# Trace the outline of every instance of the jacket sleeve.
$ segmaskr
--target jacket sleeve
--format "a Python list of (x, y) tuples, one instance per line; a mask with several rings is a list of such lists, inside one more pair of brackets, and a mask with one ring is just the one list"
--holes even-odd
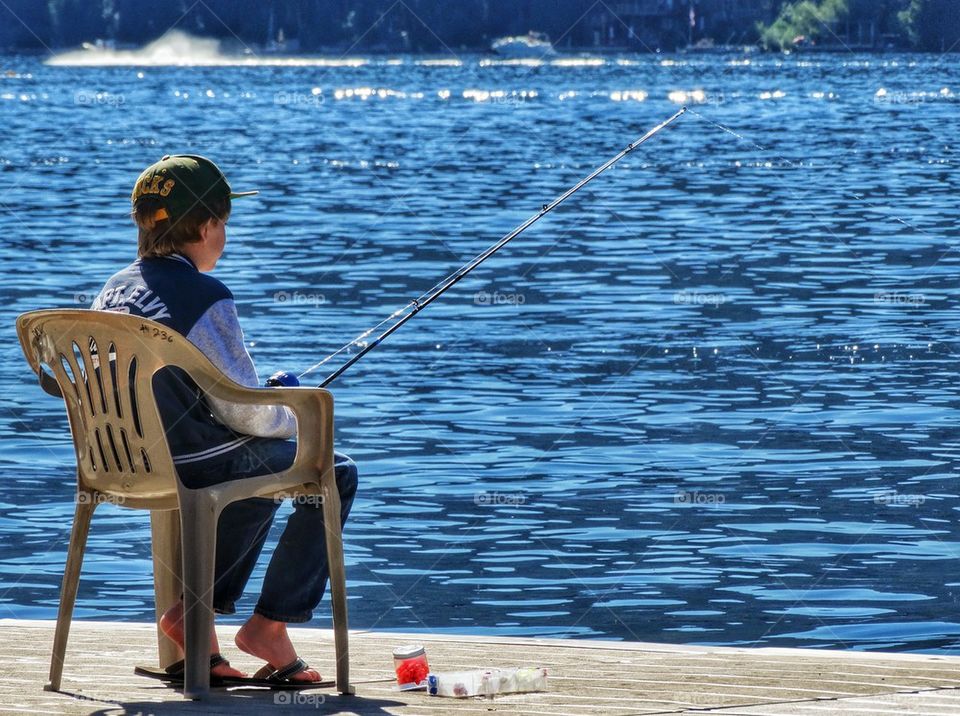
[[(186, 338), (196, 346), (225, 374), (235, 382), (248, 387), (259, 387), (260, 383), (253, 361), (245, 347), (234, 300), (228, 298), (215, 302), (193, 326)], [(207, 396), (208, 403), (215, 417), (224, 424), (237, 432), (261, 437), (290, 438), (296, 436), (296, 420), (292, 412), (282, 406), (243, 405)]]

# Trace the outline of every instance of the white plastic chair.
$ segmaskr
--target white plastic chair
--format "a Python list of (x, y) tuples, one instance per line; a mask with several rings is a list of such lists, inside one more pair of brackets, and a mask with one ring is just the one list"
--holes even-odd
[[(104, 501), (151, 512), (157, 618), (183, 594), (185, 639), (184, 696), (195, 699), (208, 695), (210, 679), (210, 636), (217, 521), (224, 507), (238, 500), (287, 494), (317, 494), (322, 495), (328, 555), (336, 657), (336, 688), (342, 694), (354, 693), (349, 681), (347, 606), (340, 520), (340, 501), (334, 474), (333, 441), (333, 397), (328, 391), (317, 388), (248, 388), (232, 382), (184, 337), (158, 322), (120, 313), (74, 309), (32, 311), (17, 318), (18, 335), (26, 358), (47, 392), (64, 398), (77, 458), (76, 507), (62, 589), (47, 690), (60, 690), (65, 651), (88, 531), (95, 507)], [(297, 453), (293, 465), (281, 473), (232, 481), (199, 490), (188, 489), (178, 481), (151, 385), (154, 373), (166, 367), (182, 368), (205, 394), (236, 403), (288, 406), (297, 417)], [(163, 667), (178, 659), (178, 650), (158, 629), (160, 661)]]

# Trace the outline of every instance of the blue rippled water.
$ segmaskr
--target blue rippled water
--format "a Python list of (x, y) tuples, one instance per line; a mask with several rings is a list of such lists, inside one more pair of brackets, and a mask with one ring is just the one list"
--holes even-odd
[[(234, 290), (253, 356), (262, 372), (303, 369), (421, 293), (685, 102), (703, 117), (687, 115), (504, 250), (335, 383), (338, 442), (361, 466), (362, 490), (346, 532), (351, 626), (361, 628), (607, 638), (691, 643), (949, 651), (958, 640), (958, 347), (960, 61), (931, 55), (654, 55), (509, 65), (482, 57), (231, 60), (215, 54), (174, 68), (120, 54), (47, 63), (35, 58), (0, 57), (0, 253), (0, 379), (5, 387), (0, 415), (0, 617), (53, 618), (72, 511), (72, 455), (61, 405), (36, 387), (15, 344), (14, 316), (38, 307), (83, 305), (136, 250), (126, 200), (137, 172), (166, 153), (203, 152), (221, 163), (236, 188), (259, 187), (260, 197), (235, 204), (226, 256), (215, 273)], [(79, 617), (148, 620), (153, 609), (147, 516), (107, 506), (95, 518), (77, 607)], [(251, 608), (261, 568), (240, 611)]]

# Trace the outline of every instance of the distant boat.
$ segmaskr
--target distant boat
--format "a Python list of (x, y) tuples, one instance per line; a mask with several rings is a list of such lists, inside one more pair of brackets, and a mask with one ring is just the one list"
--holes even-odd
[(540, 58), (557, 54), (551, 43), (544, 34), (536, 32), (530, 32), (524, 36), (511, 36), (499, 38), (492, 43), (491, 49), (502, 57), (521, 59)]

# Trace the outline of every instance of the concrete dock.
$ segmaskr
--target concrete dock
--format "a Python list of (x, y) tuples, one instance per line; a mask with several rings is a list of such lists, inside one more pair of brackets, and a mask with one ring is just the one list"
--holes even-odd
[[(356, 696), (339, 696), (332, 689), (277, 693), (259, 689), (214, 690), (205, 702), (186, 702), (177, 690), (133, 674), (134, 665), (156, 663), (155, 630), (153, 624), (76, 622), (72, 625), (61, 693), (44, 692), (54, 628), (53, 621), (0, 620), (0, 714), (53, 714), (306, 713), (371, 715), (446, 714), (638, 715), (642, 714), (807, 715), (847, 714), (955, 716), (960, 713), (960, 657), (769, 648), (741, 649), (622, 642), (351, 632), (351, 674)], [(510, 695), (493, 698), (448, 699), (395, 690), (391, 652), (393, 647), (416, 641), (424, 644), (433, 670), (450, 671), (485, 667), (544, 666), (550, 671), (548, 692)], [(303, 656), (326, 676), (333, 673), (332, 631), (291, 628), (291, 636)], [(237, 627), (218, 627), (225, 654), (239, 669), (251, 672), (260, 665), (231, 645)]]

